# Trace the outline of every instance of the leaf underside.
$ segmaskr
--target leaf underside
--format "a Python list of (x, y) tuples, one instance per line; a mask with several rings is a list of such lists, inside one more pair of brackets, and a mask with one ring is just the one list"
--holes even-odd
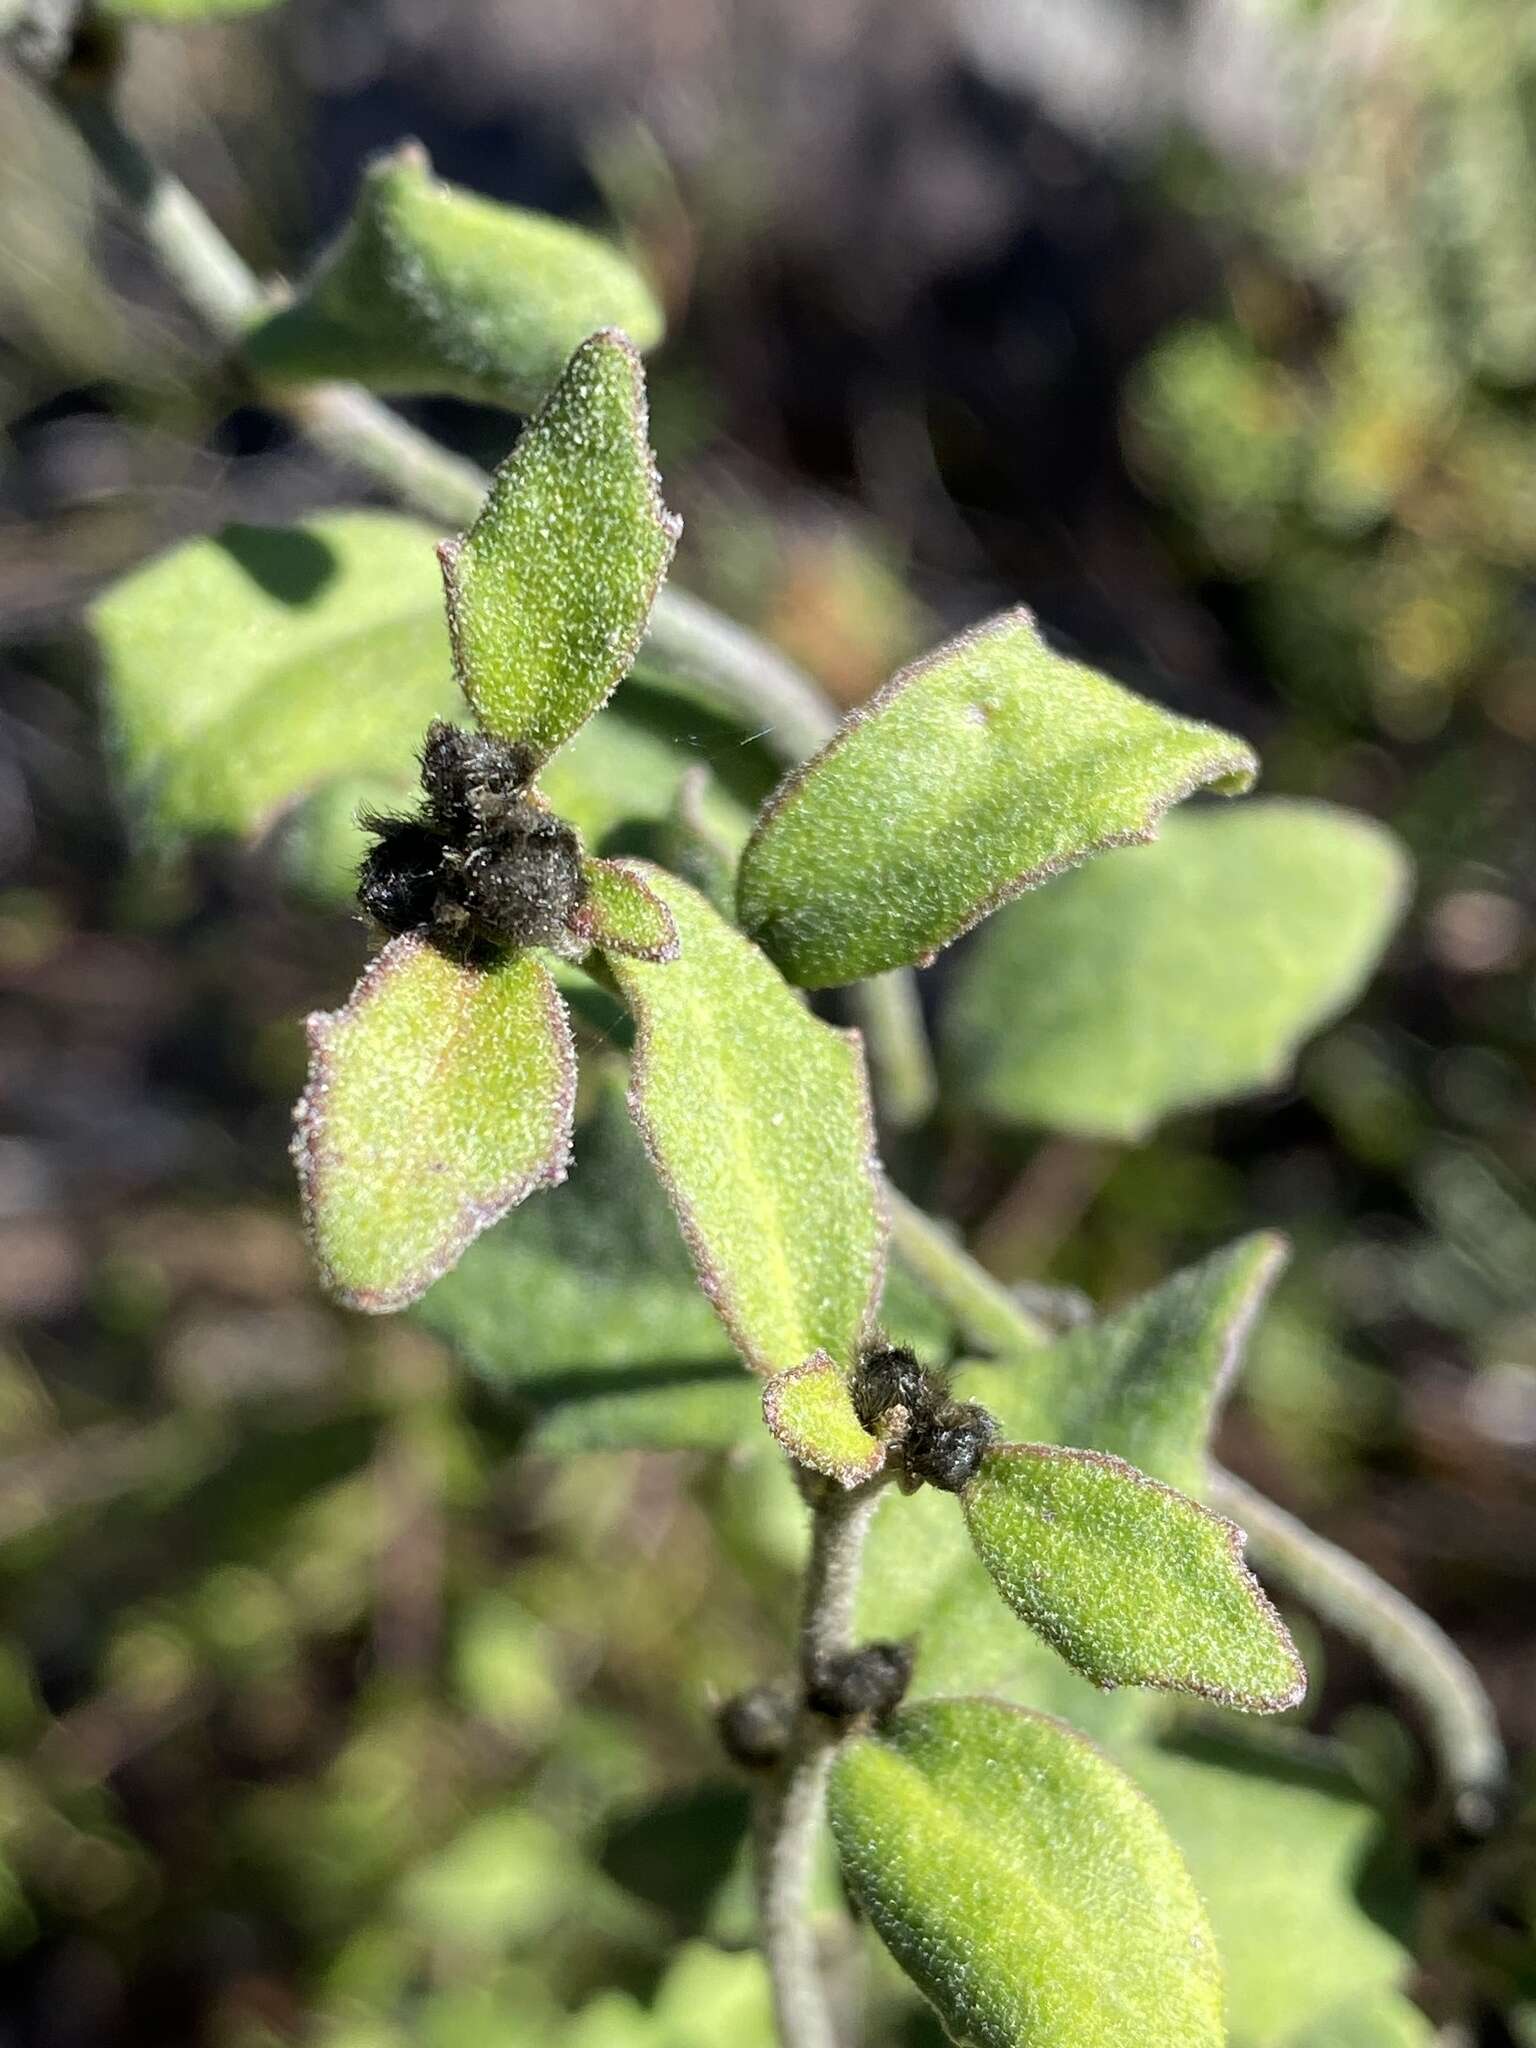
[(1356, 998), (1402, 914), (1410, 881), (1405, 856), (1390, 832), (1352, 813), (1324, 803), (1259, 799), (1230, 810), (1204, 806), (1169, 819), (1156, 843), (1115, 852), (1002, 912), (963, 962), (941, 1020), (945, 1062), (959, 1097), (989, 1117), (1095, 1137), (1138, 1140), (1174, 1112), (1276, 1087), (1287, 1078), (1300, 1045)]
[(421, 146), (408, 143), (375, 159), (364, 171), (352, 218), (290, 304), (256, 326), (244, 340), (245, 353), (259, 375), (289, 382), (344, 377), (385, 393), (445, 393), (526, 413), (544, 399), (578, 344), (597, 329), (622, 328), (643, 351), (660, 339), (663, 319), (655, 298), (627, 260), (601, 239), (562, 221), (485, 198), (437, 179)]
[(633, 663), (681, 527), (664, 507), (650, 450), (644, 372), (628, 337), (612, 330), (595, 333), (577, 349), (549, 398), (495, 474), (485, 506), (466, 536), (440, 549), (456, 671), (469, 705), (486, 730), (527, 747), (541, 760), (556, 752), (598, 710)]
[(1219, 1966), (1212, 1937), (1193, 1884), (1152, 1807), (1100, 1752), (1057, 1722), (993, 1700), (933, 1700), (899, 1710), (878, 1732), (845, 1743), (832, 1766), (828, 1811), (848, 1883), (886, 1945), (934, 2006), (953, 2038), (983, 2048), (1218, 2048), (1224, 2039)]
[(631, 1089), (632, 1111), (676, 1209), (703, 1286), (749, 1365), (766, 1374), (780, 1373), (822, 1350), (848, 1371), (869, 1328), (884, 1269), (885, 1220), (879, 1202), (867, 1086), (860, 1041), (815, 1019), (756, 949), (723, 921), (703, 896), (677, 878), (641, 864), (641, 872), (676, 920), (680, 955), (661, 965), (614, 957), (609, 965), (639, 1025)]
[(452, 1265), (470, 1241), (537, 1188), (561, 1181), (568, 1163), (574, 1091), (574, 1054), (566, 1012), (548, 970), (530, 953), (513, 954), (489, 970), (463, 967), (413, 936), (392, 940), (371, 963), (344, 1009), (310, 1017), (311, 1078), (297, 1109), (294, 1149), (307, 1223), (324, 1282), (338, 1301), (371, 1312), (394, 1311), (415, 1299)]
[(1151, 837), (1166, 808), (1208, 784), (1232, 794), (1250, 785), (1257, 765), (1244, 743), (1211, 727), (1175, 716), (1047, 647), (1028, 612), (1016, 609), (962, 635), (897, 676), (874, 700), (850, 714), (827, 747), (784, 781), (766, 806), (741, 862), (738, 899), (739, 921), (793, 981), (810, 988), (840, 983), (926, 960), (1005, 901), (1111, 846)]
[(1277, 1712), (1298, 1703), (1306, 1680), (1289, 1636), (1242, 1559), (1242, 1534), (1233, 1524), (1124, 1462), (1105, 1453), (1037, 1444), (1006, 1444), (989, 1451), (961, 1498), (977, 1554), (1005, 1600), (1083, 1675), (1102, 1687), (1133, 1685), (1188, 1692), (1246, 1711)]

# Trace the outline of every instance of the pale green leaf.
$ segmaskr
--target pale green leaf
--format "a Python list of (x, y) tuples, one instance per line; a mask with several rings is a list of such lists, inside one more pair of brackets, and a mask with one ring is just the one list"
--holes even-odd
[[(471, 1247), (454, 1271), (434, 1286), (415, 1314), (473, 1368), (494, 1384), (531, 1388), (542, 1401), (562, 1381), (583, 1399), (601, 1376), (613, 1390), (633, 1372), (650, 1379), (682, 1369), (727, 1365), (742, 1391), (754, 1435), (762, 1436), (758, 1386), (745, 1375), (697, 1282), (674, 1218), (627, 1113), (617, 1062), (597, 1070), (598, 1085), (573, 1141), (578, 1167), (562, 1185), (517, 1212)], [(594, 1066), (583, 1062), (583, 1097)]]
[(530, 953), (513, 954), (485, 971), (451, 962), (415, 936), (392, 940), (371, 963), (344, 1009), (310, 1017), (311, 1077), (297, 1110), (294, 1149), (307, 1223), (325, 1285), (344, 1304), (371, 1312), (395, 1310), (415, 1299), (455, 1262), (470, 1241), (536, 1189), (564, 1178), (570, 1146), (574, 1061), (568, 1020), (548, 970)]
[(991, 1700), (938, 1700), (899, 1710), (878, 1732), (846, 1743), (833, 1763), (828, 1808), (849, 1884), (887, 1946), (936, 2008), (951, 2036), (979, 2048), (1222, 2048), (1221, 1984), (1215, 1946), (1194, 1887), (1152, 1807), (1102, 1754), (1058, 1723)]
[(1098, 1137), (1138, 1139), (1175, 1111), (1273, 1088), (1286, 1080), (1300, 1044), (1354, 1002), (1401, 916), (1410, 880), (1405, 855), (1387, 830), (1353, 813), (1322, 803), (1267, 799), (1227, 810), (1203, 807), (1170, 819), (1156, 843), (1118, 851), (1008, 910), (984, 934), (961, 968), (941, 1023), (947, 1069), (961, 1098), (990, 1117)]
[[(1287, 2036), (1275, 2048), (1433, 2048), (1444, 2039), (1425, 2013), (1406, 1996), (1391, 1990), (1348, 2001), (1306, 2027), (1300, 2033)], [(1233, 2048), (1247, 2048), (1247, 2043), (1237, 2042)]]
[(174, 548), (108, 589), (89, 617), (100, 650), (109, 731), (127, 797), (160, 836), (258, 832), (301, 797), (344, 774), (414, 780), (414, 754), (429, 720), (457, 709), (431, 531), (413, 520), (349, 511), (282, 528), (235, 527)]
[(1009, 1439), (1069, 1444), (1114, 1454), (1171, 1486), (1198, 1495), (1203, 1479), (1209, 1436), (1218, 1407), (1234, 1381), (1250, 1333), (1287, 1254), (1286, 1243), (1276, 1233), (1248, 1235), (1177, 1274), (1110, 1317), (1086, 1324), (1026, 1359), (967, 1369), (963, 1392), (991, 1409)]
[(572, 921), (573, 936), (587, 946), (659, 964), (676, 958), (679, 938), (670, 912), (650, 888), (643, 875), (628, 863), (605, 860), (587, 860), (582, 867), (587, 892)]
[(851, 713), (827, 748), (787, 778), (766, 807), (741, 863), (739, 921), (795, 982), (815, 988), (926, 960), (1008, 899), (1109, 847), (1152, 838), (1166, 809), (1206, 784), (1233, 794), (1252, 783), (1255, 760), (1243, 742), (1206, 725), (1175, 716), (1048, 648), (1028, 613), (1018, 609), (964, 634), (898, 675), (874, 700)]
[(1403, 1942), (1372, 1909), (1378, 1892), (1391, 1901), (1377, 1866), (1385, 1830), (1380, 1812), (1368, 1805), (1335, 1760), (1238, 1739), (1236, 1732), (1177, 1750), (1136, 1745), (1119, 1752), (1122, 1763), (1153, 1802), (1182, 1853), (1208, 1910), (1226, 1974), (1233, 2048), (1290, 2048), (1317, 2021), (1358, 1999), (1372, 2001), (1402, 1982), (1410, 1963)]
[(762, 1390), (762, 1414), (771, 1435), (795, 1462), (851, 1488), (874, 1475), (885, 1462), (885, 1445), (862, 1427), (852, 1404), (847, 1372), (822, 1351), (799, 1364), (773, 1376)]
[(570, 739), (610, 695), (635, 658), (681, 526), (663, 506), (649, 443), (644, 373), (637, 353), (623, 334), (604, 330), (578, 347), (549, 398), (496, 472), (485, 506), (466, 536), (440, 550), (456, 668), (468, 703), (486, 730), (529, 747), (542, 761)]
[(674, 915), (680, 942), (679, 958), (662, 966), (614, 957), (609, 965), (639, 1025), (630, 1102), (650, 1153), (674, 1203), (703, 1285), (749, 1365), (771, 1375), (822, 1351), (848, 1370), (870, 1328), (883, 1270), (885, 1224), (878, 1197), (867, 1085), (860, 1042), (814, 1018), (763, 957), (689, 886), (651, 867), (646, 878)]
[(600, 238), (558, 220), (488, 199), (437, 179), (421, 145), (407, 144), (374, 160), (364, 173), (352, 218), (290, 305), (267, 317), (245, 337), (246, 355), (260, 376), (280, 381), (346, 378), (383, 392), (444, 393), (527, 412), (543, 400), (578, 344), (599, 328), (622, 328), (643, 351), (660, 339), (664, 320), (654, 296), (626, 258)]
[(1005, 1601), (1083, 1675), (1101, 1686), (1137, 1685), (1188, 1692), (1247, 1711), (1276, 1713), (1297, 1703), (1305, 1691), (1305, 1675), (1287, 1632), (1242, 1560), (1243, 1534), (1235, 1525), (1116, 1457), (1100, 1452), (1036, 1444), (1005, 1444), (988, 1451), (960, 1498), (977, 1553)]

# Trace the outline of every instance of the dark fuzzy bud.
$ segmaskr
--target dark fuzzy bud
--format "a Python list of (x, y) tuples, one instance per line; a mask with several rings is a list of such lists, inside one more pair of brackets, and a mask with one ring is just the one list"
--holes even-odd
[(795, 1704), (787, 1695), (773, 1687), (764, 1685), (749, 1689), (726, 1701), (717, 1711), (716, 1724), (723, 1747), (733, 1762), (750, 1769), (764, 1769), (776, 1764), (784, 1757), (792, 1737), (795, 1717)]
[(864, 1429), (874, 1432), (885, 1415), (898, 1404), (913, 1413), (928, 1401), (931, 1377), (908, 1347), (885, 1346), (867, 1352), (860, 1361), (852, 1383), (851, 1395), (857, 1416)]
[(879, 1640), (849, 1651), (830, 1654), (819, 1659), (806, 1691), (807, 1704), (814, 1712), (843, 1721), (865, 1714), (880, 1718), (892, 1711), (904, 1695), (912, 1675), (914, 1653), (911, 1645)]
[(915, 1414), (901, 1446), (908, 1476), (948, 1492), (960, 1492), (973, 1476), (985, 1451), (998, 1435), (998, 1425), (988, 1411), (977, 1403), (948, 1401), (935, 1409)]
[(438, 892), (439, 869), (445, 845), (442, 835), (418, 820), (365, 812), (358, 822), (377, 839), (359, 866), (358, 900), (365, 912), (394, 937), (426, 924), (431, 917)]
[(431, 820), (449, 837), (459, 837), (477, 824), (497, 825), (528, 783), (538, 763), (527, 748), (486, 734), (459, 729), (439, 719), (429, 727), (420, 757), (422, 786)]

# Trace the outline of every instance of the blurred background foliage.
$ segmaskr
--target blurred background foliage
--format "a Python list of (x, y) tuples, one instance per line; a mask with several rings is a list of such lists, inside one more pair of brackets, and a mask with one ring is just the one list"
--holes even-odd
[[(1518, 0), (1110, 0), (1066, 10), (1027, 0), (662, 0), (550, 9), (532, 0), (294, 0), (207, 26), (136, 29), (125, 113), (261, 270), (292, 274), (345, 215), (363, 156), (416, 133), (444, 176), (517, 203), (616, 224), (667, 305), (673, 335), (653, 366), (654, 439), (686, 532), (678, 573), (856, 701), (936, 634), (1023, 596), (1063, 642), (1164, 702), (1245, 733), (1264, 755), (1267, 790), (1342, 800), (1390, 822), (1419, 865), (1414, 907), (1365, 1004), (1306, 1051), (1294, 1081), (1245, 1106), (1179, 1116), (1140, 1145), (1014, 1130), (952, 1107), (921, 1149), (888, 1147), (903, 1184), (960, 1223), (994, 1272), (1120, 1301), (1247, 1228), (1279, 1226), (1297, 1247), (1223, 1431), (1222, 1454), (1419, 1599), (1474, 1658), (1518, 1750), (1536, 1736), (1536, 583), (1536, 22)], [(530, 1419), (454, 1362), (515, 1314), (466, 1265), (424, 1320), (383, 1326), (330, 1311), (311, 1285), (284, 1154), (305, 1010), (340, 1000), (367, 947), (359, 925), (285, 895), (275, 852), (142, 859), (109, 790), (79, 604), (150, 551), (226, 520), (283, 521), (358, 492), (241, 389), (117, 218), (55, 117), (0, 74), (0, 1074), (0, 1750), (0, 2040), (48, 2048), (169, 2038), (248, 2048), (310, 2036), (350, 2047), (557, 2041), (581, 2048), (768, 2039), (756, 1966), (702, 1939), (741, 1939), (743, 1803), (713, 1751), (711, 1704), (779, 1663), (798, 1531), (769, 1464), (722, 1454), (518, 1457)], [(1531, 1867), (1513, 1850), (1450, 1883), (1406, 1733), (1358, 1651), (1316, 1638), (1309, 1721), (1347, 1736), (1421, 1862), (1426, 2003), (1460, 1971), (1481, 1986), (1489, 2041), (1536, 2043)], [(683, 1292), (672, 1239), (641, 1218), (634, 1282), (593, 1255), (619, 1333)], [(770, 770), (726, 724), (675, 712), (668, 745), (753, 801)], [(504, 414), (442, 400), (406, 410), (482, 462), (505, 450)], [(549, 1373), (607, 1364), (552, 1321), (536, 1358)], [(671, 1331), (700, 1370), (728, 1354), (691, 1305)], [(937, 1013), (965, 950), (924, 977)]]

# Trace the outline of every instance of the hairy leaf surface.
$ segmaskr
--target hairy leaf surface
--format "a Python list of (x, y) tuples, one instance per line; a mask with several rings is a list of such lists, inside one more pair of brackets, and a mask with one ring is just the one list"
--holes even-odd
[(587, 860), (583, 868), (587, 896), (575, 915), (574, 928), (577, 937), (598, 950), (660, 963), (676, 958), (679, 938), (670, 912), (634, 867), (611, 860)]
[(964, 634), (898, 675), (871, 703), (852, 712), (827, 747), (783, 782), (764, 810), (739, 870), (739, 920), (795, 982), (812, 987), (844, 982), (926, 960), (1004, 901), (1109, 847), (1152, 837), (1166, 809), (1206, 784), (1232, 794), (1250, 785), (1256, 769), (1250, 749), (1228, 734), (1169, 713), (1048, 647), (1028, 613), (1018, 609)]
[(848, 1882), (887, 1946), (935, 2007), (951, 2036), (980, 2048), (1219, 2048), (1224, 2039), (1220, 1978), (1214, 1941), (1189, 1875), (1151, 1806), (1102, 1754), (1056, 1721), (985, 1699), (935, 1700), (899, 1710), (880, 1731), (845, 1744), (833, 1765), (828, 1809)]
[(1119, 1459), (1100, 1452), (1035, 1444), (1004, 1444), (989, 1451), (960, 1498), (978, 1556), (1005, 1600), (1082, 1674), (1101, 1686), (1137, 1685), (1189, 1692), (1248, 1711), (1275, 1712), (1296, 1704), (1305, 1690), (1305, 1675), (1287, 1632), (1242, 1560), (1242, 1533), (1235, 1525)]
[(310, 1016), (310, 1082), (298, 1106), (294, 1148), (307, 1222), (325, 1285), (341, 1302), (373, 1313), (399, 1309), (425, 1292), (476, 1236), (537, 1188), (563, 1179), (570, 1149), (574, 1062), (569, 1023), (548, 970), (530, 953), (514, 954), (487, 970), (452, 963), (415, 936), (394, 940), (374, 959), (343, 1010)]
[(681, 526), (663, 506), (650, 447), (644, 373), (636, 350), (621, 332), (596, 332), (577, 349), (549, 398), (495, 474), (485, 506), (466, 536), (440, 550), (455, 663), (466, 699), (486, 730), (527, 746), (541, 760), (557, 751), (606, 700), (634, 661)]
[(771, 1435), (796, 1462), (851, 1487), (873, 1476), (884, 1463), (885, 1446), (862, 1427), (852, 1404), (847, 1372), (821, 1351), (809, 1359), (772, 1377), (763, 1389), (762, 1411)]
[(659, 869), (645, 868), (646, 880), (673, 914), (680, 955), (665, 965), (615, 958), (609, 963), (639, 1025), (631, 1095), (634, 1115), (675, 1206), (705, 1289), (749, 1365), (771, 1375), (824, 1351), (846, 1372), (868, 1330), (883, 1271), (885, 1227), (878, 1196), (866, 1078), (859, 1040), (815, 1019), (757, 950), (722, 920), (700, 893)]

